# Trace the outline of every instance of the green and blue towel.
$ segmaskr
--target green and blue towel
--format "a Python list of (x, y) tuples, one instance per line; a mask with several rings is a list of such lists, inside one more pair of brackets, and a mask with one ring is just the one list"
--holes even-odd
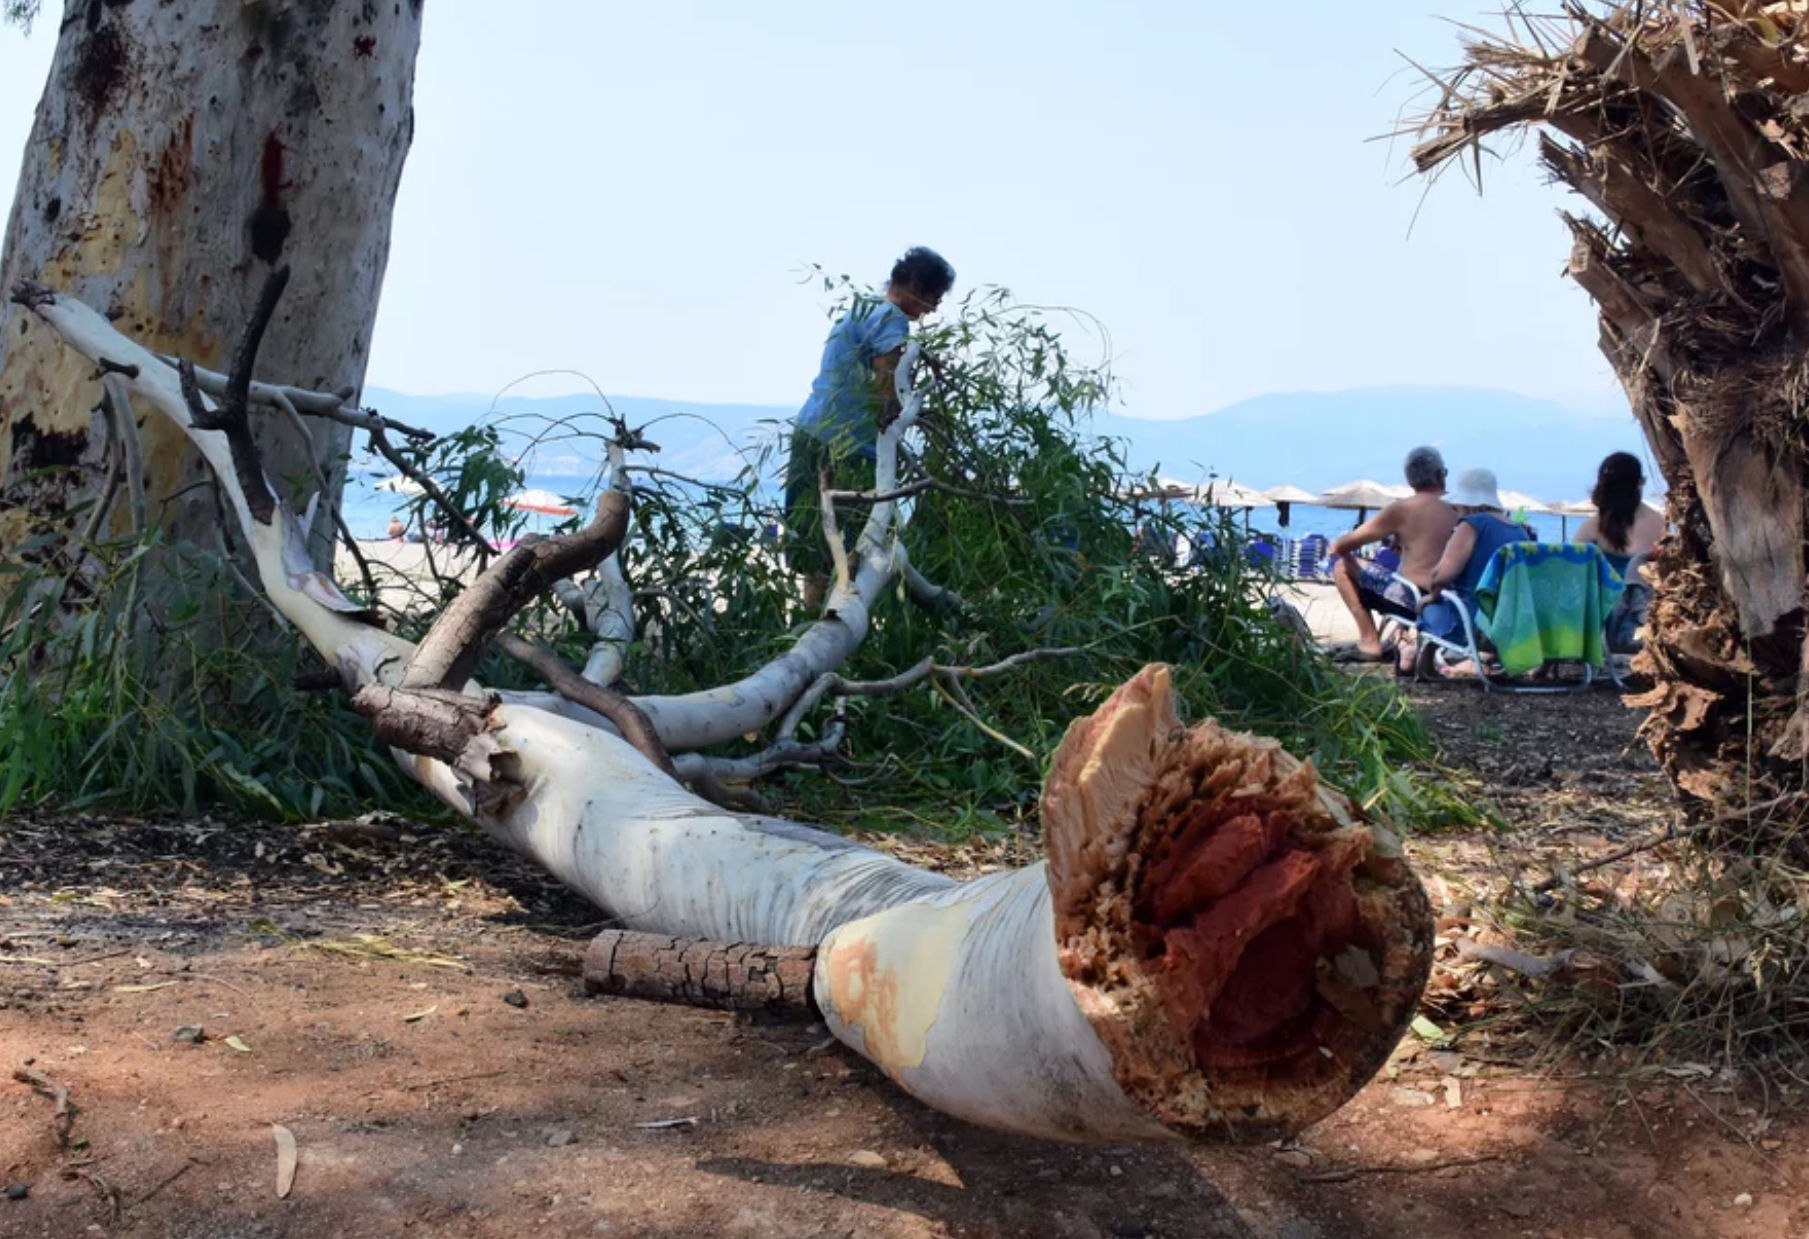
[(1624, 585), (1599, 548), (1591, 544), (1555, 544), (1524, 542), (1505, 546), (1494, 555), (1475, 591), (1481, 629), (1495, 649), (1505, 675), (1522, 675), (1551, 660), (1580, 660), (1599, 668), (1607, 655), (1603, 626)]

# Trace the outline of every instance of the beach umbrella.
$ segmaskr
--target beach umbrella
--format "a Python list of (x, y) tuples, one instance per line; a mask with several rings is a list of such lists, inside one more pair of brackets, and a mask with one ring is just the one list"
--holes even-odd
[(1157, 478), (1153, 486), (1145, 484), (1118, 487), (1115, 492), (1118, 498), (1132, 500), (1160, 500), (1190, 502), (1197, 502), (1197, 492), (1195, 487), (1177, 480), (1165, 478)]
[(1360, 479), (1332, 487), (1323, 492), (1319, 500), (1320, 506), (1334, 509), (1358, 511), (1358, 525), (1366, 520), (1368, 511), (1382, 508), (1399, 499), (1406, 498), (1412, 493), (1411, 488), (1404, 486), (1388, 486), (1370, 479)]
[[(1592, 500), (1581, 499), (1553, 504), (1548, 510), (1561, 516), (1561, 526), (1567, 538), (1567, 523), (1569, 517), (1594, 517), (1598, 511)], [(1642, 505), (1661, 516), (1667, 516), (1662, 494), (1643, 498)]]
[(1551, 514), (1555, 513), (1555, 508), (1525, 493), (1501, 488), (1498, 493), (1502, 501), (1504, 510), (1509, 513), (1522, 511)]
[(1233, 509), (1269, 508), (1277, 506), (1276, 501), (1262, 492), (1225, 479), (1212, 479), (1198, 489), (1196, 501), (1206, 506)]
[(424, 493), (424, 487), (417, 481), (403, 474), (397, 474), (376, 483), (374, 489), (411, 497)]
[(1574, 517), (1593, 517), (1596, 513), (1596, 508), (1593, 502), (1587, 499), (1571, 501), (1564, 501), (1552, 504), (1549, 511), (1560, 516), (1561, 522), (1561, 539), (1568, 541), (1568, 520)]
[(576, 510), (565, 503), (561, 497), (545, 489), (534, 488), (512, 494), (502, 500), (503, 505), (517, 510), (555, 516), (573, 516)]
[(1319, 497), (1299, 487), (1284, 484), (1269, 489), (1263, 492), (1265, 496), (1274, 501), (1278, 510), (1278, 521), (1281, 527), (1286, 528), (1290, 525), (1291, 505), (1296, 503), (1314, 505), (1320, 502)]
[[(1503, 511), (1511, 518), (1517, 518), (1523, 514), (1537, 513), (1554, 514), (1553, 506), (1525, 493), (1507, 489), (1498, 489), (1498, 495), (1502, 502)], [(1561, 517), (1561, 539), (1567, 538), (1567, 522)]]

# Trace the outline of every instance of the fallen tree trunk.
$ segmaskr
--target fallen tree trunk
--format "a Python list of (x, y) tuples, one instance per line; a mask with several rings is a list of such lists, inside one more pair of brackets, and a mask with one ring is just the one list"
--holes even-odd
[[(272, 601), (357, 691), (353, 698), (422, 784), (501, 840), (536, 860), (630, 928), (684, 937), (816, 948), (812, 991), (830, 1030), (932, 1106), (975, 1122), (1039, 1137), (1108, 1142), (1169, 1137), (1276, 1138), (1322, 1118), (1368, 1080), (1410, 1020), (1430, 963), (1431, 927), (1425, 895), (1393, 840), (1272, 742), (1177, 720), (1167, 669), (1150, 666), (1071, 731), (1055, 756), (1043, 805), (1049, 862), (964, 883), (913, 868), (840, 837), (770, 817), (727, 812), (693, 796), (612, 730), (438, 679), (470, 661), (432, 633), (423, 643), (440, 672), (411, 676), (416, 648), (367, 624), (329, 581), (295, 558), (295, 518), (282, 503), (245, 494), (257, 470), (249, 436), (210, 428), (233, 421), (91, 309), (40, 288), (18, 296), (87, 357), (124, 376), (135, 398), (162, 411), (201, 447), (245, 530)], [(451, 616), (466, 634), (494, 631), (487, 617)], [(870, 565), (889, 554), (875, 535), (859, 548)]]
[(457, 769), (438, 761), (416, 767), (431, 789), (632, 928), (705, 939), (819, 946), (813, 991), (830, 1029), (921, 1100), (970, 1121), (1044, 1137), (1109, 1141), (1183, 1135), (1273, 1139), (1318, 1120), (1348, 1098), (1381, 1063), (1411, 1016), (1429, 966), (1431, 941), (1424, 893), (1394, 844), (1275, 745), (1206, 725), (1185, 732), (1175, 718), (1166, 669), (1149, 668), (1070, 735), (1056, 756), (1044, 807), (1051, 861), (963, 883), (917, 870), (839, 837), (780, 820), (726, 812), (685, 792), (617, 736), (540, 710), (501, 703), (484, 710)]

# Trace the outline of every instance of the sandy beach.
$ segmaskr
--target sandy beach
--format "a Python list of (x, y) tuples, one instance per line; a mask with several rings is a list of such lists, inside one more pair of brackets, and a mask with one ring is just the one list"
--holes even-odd
[[(458, 574), (470, 570), (473, 557), (442, 544), (432, 545), (388, 539), (361, 540), (357, 547), (371, 566), (385, 607), (401, 610), (432, 603), (438, 598), (433, 583), (433, 565), (445, 574)], [(1316, 638), (1323, 644), (1352, 643), (1357, 637), (1354, 622), (1329, 582), (1290, 582), (1280, 586), (1277, 593), (1300, 611)], [(335, 576), (342, 585), (355, 585), (361, 578), (356, 558), (343, 543), (336, 550)]]

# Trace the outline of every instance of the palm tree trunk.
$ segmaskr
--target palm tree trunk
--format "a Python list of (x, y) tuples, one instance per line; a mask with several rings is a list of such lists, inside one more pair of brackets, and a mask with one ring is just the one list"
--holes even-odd
[(1802, 107), (1809, 84), (1801, 9), (1769, 5), (1762, 19), (1729, 17), (1727, 8), (1692, 2), (1673, 6), (1585, 5), (1536, 37), (1477, 37), (1427, 124), (1415, 160), (1429, 173), (1460, 165), (1493, 133), (1540, 126), (1541, 157), (1554, 177), (1584, 197), (1597, 214), (1567, 216), (1574, 240), (1568, 272), (1598, 305), (1601, 349), (1614, 367), (1669, 488), (1670, 532), (1655, 555), (1656, 589), (1645, 650), (1634, 664), (1653, 684), (1628, 704), (1650, 710), (1643, 732), (1692, 817), (1721, 819), (1729, 841), (1778, 840), (1809, 813), (1809, 664), (1805, 664), (1805, 484), (1809, 474), (1809, 189)]

